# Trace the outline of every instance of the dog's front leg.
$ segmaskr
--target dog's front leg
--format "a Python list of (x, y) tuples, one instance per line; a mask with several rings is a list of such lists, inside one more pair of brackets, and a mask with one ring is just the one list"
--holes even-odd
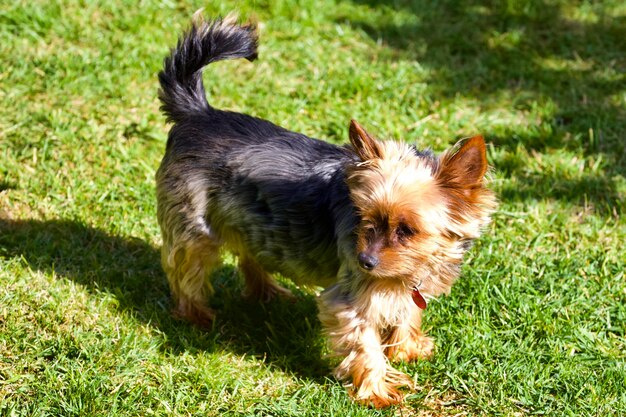
[(320, 311), (319, 316), (330, 341), (334, 353), (344, 359), (335, 370), (336, 377), (341, 380), (348, 381), (352, 388), (351, 392), (357, 401), (379, 408), (400, 402), (403, 396), (398, 388), (402, 386), (411, 386), (412, 382), (406, 375), (396, 370), (390, 366), (381, 343), (379, 331), (373, 324), (362, 318), (346, 297), (341, 295), (340, 288), (336, 286), (330, 288), (321, 295), (318, 302)]
[(413, 306), (409, 318), (400, 324), (390, 332), (384, 341), (386, 356), (391, 360), (414, 361), (420, 359), (426, 359), (432, 356), (434, 349), (434, 343), (433, 339), (427, 336), (422, 332), (421, 327), (422, 310), (416, 306)]

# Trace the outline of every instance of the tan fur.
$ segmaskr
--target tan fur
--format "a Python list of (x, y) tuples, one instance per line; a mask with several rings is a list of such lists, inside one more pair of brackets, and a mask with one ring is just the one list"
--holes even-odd
[(392, 360), (412, 361), (418, 359), (426, 359), (432, 356), (434, 349), (434, 343), (433, 339), (423, 334), (420, 327), (421, 323), (422, 310), (413, 305), (409, 318), (400, 325), (392, 329), (384, 340), (385, 353), (388, 358)]
[(208, 278), (212, 271), (220, 265), (219, 247), (209, 236), (198, 236), (193, 240), (179, 243), (173, 247), (166, 244), (162, 247), (162, 264), (168, 278), (175, 303), (174, 312), (176, 316), (190, 321), (201, 327), (205, 328), (210, 327), (215, 313), (206, 305), (207, 298), (214, 292), (209, 282)]
[[(323, 293), (318, 301), (320, 312), (319, 317), (327, 333), (336, 355), (344, 358), (335, 370), (336, 378), (344, 380), (350, 380), (351, 393), (358, 401), (378, 407), (384, 407), (401, 401), (403, 396), (398, 388), (404, 386), (411, 386), (412, 382), (407, 376), (392, 368), (386, 356), (381, 342), (379, 329), (375, 322), (368, 321), (364, 316), (364, 312), (374, 317), (376, 308), (370, 308), (358, 304), (354, 305), (347, 302), (341, 302), (337, 300), (339, 287), (335, 287), (329, 291)], [(376, 318), (386, 320), (382, 316)]]
[(245, 279), (246, 285), (246, 289), (244, 292), (244, 296), (256, 299), (263, 302), (267, 302), (271, 300), (277, 295), (281, 295), (290, 298), (294, 298), (291, 292), (277, 284), (275, 280), (251, 257), (243, 255), (239, 259), (239, 269)]

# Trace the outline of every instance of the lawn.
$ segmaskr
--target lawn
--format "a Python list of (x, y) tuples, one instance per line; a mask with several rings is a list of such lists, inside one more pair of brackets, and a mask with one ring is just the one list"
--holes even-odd
[[(0, 416), (343, 416), (552, 415), (557, 416), (626, 415), (626, 75), (626, 3), (619, 1), (492, 1), (264, 0), (243, 2), (25, 1), (0, 0)], [(298, 302), (276, 301), (263, 306), (243, 300), (232, 258), (214, 279), (217, 294), (212, 303), (219, 315), (212, 331), (202, 331), (171, 318), (167, 283), (159, 263), (160, 236), (156, 220), (154, 174), (164, 150), (168, 127), (158, 109), (156, 76), (169, 49), (200, 6), (208, 17), (234, 10), (259, 22), (261, 38), (258, 62), (226, 61), (209, 67), (204, 77), (211, 104), (264, 117), (290, 129), (336, 143), (345, 142), (351, 117), (380, 138), (397, 138), (442, 151), (460, 138), (481, 133), (487, 138), (493, 173), (491, 183), (501, 202), (491, 227), (470, 252), (453, 294), (429, 305), (424, 324), (437, 341), (433, 360), (397, 365), (414, 378), (419, 390), (408, 396), (404, 406), (377, 411), (355, 405), (330, 373), (333, 364), (316, 318), (314, 289), (294, 289)]]

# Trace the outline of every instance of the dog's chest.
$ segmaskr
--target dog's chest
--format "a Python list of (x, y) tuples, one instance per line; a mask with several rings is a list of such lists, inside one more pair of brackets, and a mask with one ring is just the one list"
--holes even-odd
[(384, 281), (371, 283), (360, 290), (354, 298), (354, 303), (361, 316), (368, 322), (374, 324), (379, 328), (397, 327), (410, 319), (413, 310), (415, 306), (411, 298), (410, 292), (400, 285), (390, 285)]

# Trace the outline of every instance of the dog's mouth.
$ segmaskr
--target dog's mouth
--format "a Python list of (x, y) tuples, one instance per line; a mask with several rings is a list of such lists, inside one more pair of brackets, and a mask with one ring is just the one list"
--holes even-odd
[(419, 290), (420, 285), (421, 287), (421, 281), (420, 283), (412, 288), (412, 299), (416, 306), (421, 309), (424, 310), (427, 308), (427, 304), (426, 300)]

